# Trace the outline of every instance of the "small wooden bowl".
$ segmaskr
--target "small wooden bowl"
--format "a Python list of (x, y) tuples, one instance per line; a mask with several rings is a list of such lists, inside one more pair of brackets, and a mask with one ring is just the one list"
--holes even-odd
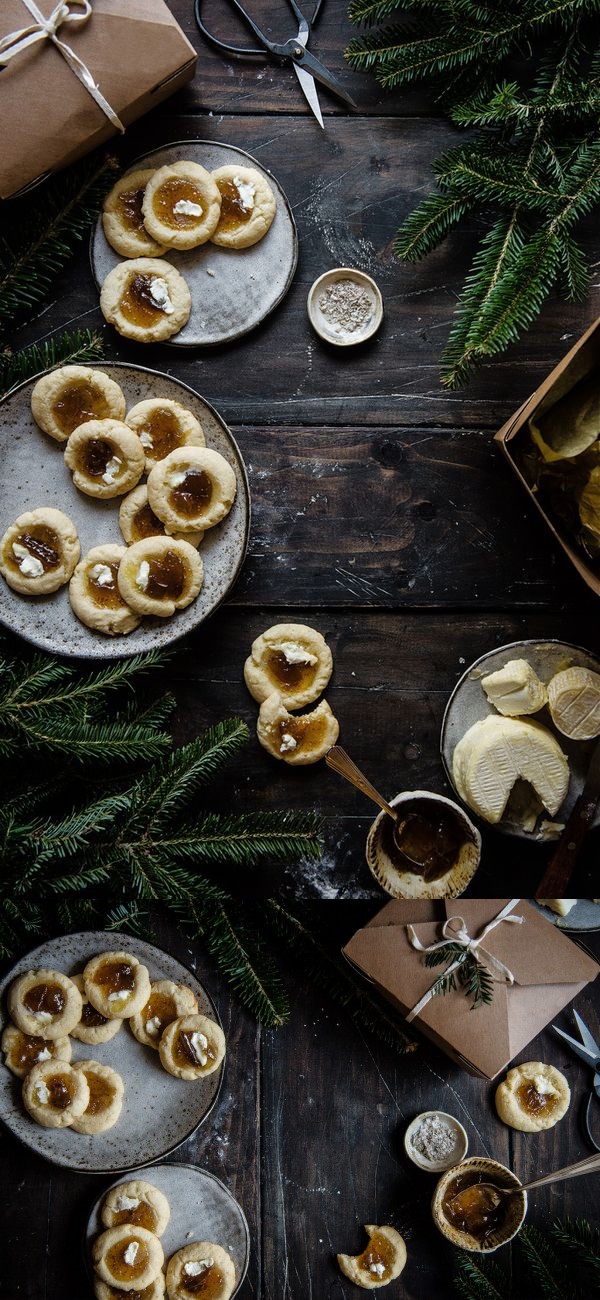
[(501, 1187), (520, 1187), (520, 1181), (512, 1171), (498, 1162), (484, 1157), (472, 1157), (444, 1173), (437, 1183), (432, 1202), (432, 1213), (435, 1224), (442, 1233), (453, 1245), (470, 1252), (485, 1253), (493, 1252), (516, 1236), (523, 1224), (527, 1210), (527, 1194), (524, 1190), (506, 1201), (506, 1217), (502, 1228), (488, 1237), (485, 1241), (480, 1241), (469, 1234), (461, 1232), (447, 1221), (442, 1211), (442, 1200), (449, 1183), (459, 1172), (469, 1169), (480, 1171), (489, 1176), (491, 1182)]
[(434, 881), (425, 882), (422, 876), (409, 870), (401, 870), (389, 856), (382, 841), (382, 831), (384, 820), (389, 820), (387, 813), (381, 812), (374, 821), (368, 834), (366, 848), (366, 861), (373, 875), (385, 892), (395, 898), (416, 898), (435, 899), (445, 897), (457, 897), (464, 892), (478, 867), (481, 855), (481, 835), (463, 809), (452, 800), (432, 792), (418, 790), (399, 794), (389, 801), (395, 807), (405, 802), (420, 800), (438, 802), (450, 808), (464, 827), (465, 841), (460, 850), (458, 860), (450, 870)]
[[(372, 277), (357, 269), (346, 267), (336, 267), (326, 272), (315, 280), (310, 289), (307, 300), (307, 308), (310, 321), (318, 335), (325, 341), (338, 347), (349, 347), (366, 342), (379, 328), (383, 318), (383, 301), (380, 289)], [(322, 290), (335, 283), (343, 280), (350, 280), (369, 294), (373, 304), (372, 314), (361, 328), (346, 332), (334, 330), (320, 310), (318, 299)]]

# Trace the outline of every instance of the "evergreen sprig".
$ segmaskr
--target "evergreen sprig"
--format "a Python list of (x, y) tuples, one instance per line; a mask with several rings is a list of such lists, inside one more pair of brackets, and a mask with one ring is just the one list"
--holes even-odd
[(432, 989), (433, 996), (444, 995), (457, 987), (456, 978), (467, 996), (472, 998), (471, 1009), (477, 1009), (480, 1005), (492, 1003), (494, 992), (494, 982), (488, 970), (476, 960), (475, 956), (461, 945), (450, 942), (442, 947), (425, 955), (425, 965), (430, 968), (446, 963), (449, 967), (456, 962), (460, 963), (456, 970), (439, 976)]
[(528, 1226), (522, 1230), (516, 1242), (517, 1250), (521, 1255), (527, 1271), (526, 1291), (516, 1282), (511, 1280), (495, 1261), (484, 1255), (455, 1250), (454, 1291), (464, 1300), (526, 1300), (585, 1300), (596, 1294), (600, 1256), (598, 1231), (586, 1219), (556, 1220), (548, 1232)]
[(65, 332), (40, 344), (34, 344), (14, 353), (8, 347), (0, 357), (0, 398), (5, 397), (23, 382), (59, 365), (88, 365), (102, 360), (104, 353), (104, 346), (101, 333), (96, 330), (85, 329)]
[[(403, 222), (394, 247), (399, 258), (413, 262), (433, 251), (466, 217), (478, 216), (479, 243), (459, 301), (456, 316), (442, 359), (442, 380), (449, 388), (463, 385), (480, 364), (501, 352), (530, 327), (555, 287), (570, 299), (582, 299), (589, 289), (589, 266), (574, 230), (600, 203), (600, 79), (599, 0), (512, 0), (502, 7), (470, 0), (352, 0), (349, 16), (370, 30), (352, 41), (346, 55), (354, 67), (374, 71), (381, 85), (391, 89), (425, 82), (456, 126), (479, 129), (467, 143), (442, 155), (434, 169), (438, 188)], [(372, 30), (400, 14), (403, 20)], [(510, 65), (519, 59), (519, 80)]]

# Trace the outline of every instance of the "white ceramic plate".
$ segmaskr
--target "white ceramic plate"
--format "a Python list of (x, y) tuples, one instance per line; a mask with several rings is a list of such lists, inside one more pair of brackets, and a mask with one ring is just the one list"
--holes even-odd
[[(188, 1082), (176, 1079), (161, 1067), (158, 1052), (137, 1042), (126, 1023), (108, 1043), (91, 1046), (72, 1039), (73, 1059), (93, 1059), (113, 1067), (123, 1077), (125, 1088), (123, 1107), (117, 1124), (111, 1130), (92, 1136), (79, 1134), (69, 1128), (62, 1130), (40, 1127), (25, 1111), (21, 1098), (22, 1082), (5, 1067), (0, 1065), (0, 1114), (8, 1129), (31, 1149), (53, 1163), (82, 1172), (107, 1174), (126, 1171), (152, 1162), (173, 1152), (208, 1117), (219, 1093), (224, 1067), (202, 1080)], [(208, 994), (192, 972), (162, 950), (129, 935), (110, 932), (93, 931), (65, 936), (45, 943), (21, 959), (0, 983), (0, 1006), (1, 1028), (10, 1020), (6, 1010), (6, 991), (17, 976), (31, 969), (55, 969), (68, 974), (79, 972), (93, 955), (112, 949), (129, 951), (147, 966), (152, 980), (167, 979), (190, 986), (198, 998), (199, 1012), (218, 1022), (218, 1014)]]
[[(93, 368), (106, 371), (123, 388), (128, 408), (149, 397), (165, 397), (179, 402), (200, 420), (208, 446), (221, 453), (236, 472), (237, 492), (233, 507), (222, 523), (206, 532), (200, 550), (205, 572), (204, 585), (196, 601), (169, 619), (145, 618), (137, 629), (125, 636), (109, 637), (88, 628), (73, 615), (66, 585), (51, 595), (33, 598), (16, 594), (0, 577), (0, 623), (44, 651), (71, 657), (114, 659), (169, 645), (203, 622), (224, 599), (236, 581), (246, 554), (250, 524), (250, 495), (245, 467), (239, 449), (227, 426), (211, 405), (185, 384), (165, 374), (137, 366), (105, 362)], [(0, 403), (0, 451), (3, 473), (0, 537), (20, 513), (42, 506), (54, 506), (64, 511), (76, 525), (83, 557), (90, 548), (105, 542), (125, 544), (119, 528), (118, 514), (122, 496), (103, 502), (77, 490), (64, 460), (64, 447), (40, 431), (31, 414), (31, 392), (36, 380), (29, 380)]]
[[(224, 144), (202, 140), (180, 141), (137, 158), (128, 170), (152, 167), (157, 168), (183, 160), (191, 160), (210, 171), (225, 165), (252, 166), (266, 177), (277, 199), (277, 211), (267, 235), (253, 247), (238, 250), (221, 248), (209, 242), (189, 251), (167, 251), (162, 257), (177, 268), (188, 283), (192, 298), (192, 310), (187, 324), (167, 342), (174, 346), (185, 347), (211, 346), (235, 340), (256, 327), (277, 307), (291, 286), (298, 260), (298, 241), (295, 223), (287, 197), (278, 182), (266, 168), (246, 151)], [(125, 260), (107, 243), (100, 218), (92, 236), (90, 253), (93, 273), (99, 290), (110, 270)]]
[(590, 899), (578, 899), (575, 905), (564, 918), (547, 908), (542, 906), (536, 899), (530, 901), (543, 915), (561, 930), (577, 932), (596, 931), (600, 930), (600, 904), (596, 904)]

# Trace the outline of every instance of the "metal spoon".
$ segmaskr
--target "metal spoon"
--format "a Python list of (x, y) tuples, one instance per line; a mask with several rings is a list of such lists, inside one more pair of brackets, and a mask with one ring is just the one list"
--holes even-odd
[(418, 868), (423, 868), (423, 863), (411, 857), (399, 841), (399, 831), (405, 825), (409, 818), (403, 815), (401, 817), (399, 811), (387, 802), (353, 761), (341, 746), (335, 745), (326, 753), (325, 760), (330, 768), (344, 778), (357, 789), (368, 797), (395, 822), (394, 831), (394, 839), (396, 846), (408, 863)]
[(556, 1171), (514, 1187), (504, 1188), (491, 1183), (484, 1183), (474, 1184), (457, 1193), (447, 1204), (447, 1208), (452, 1207), (460, 1211), (464, 1208), (469, 1209), (468, 1203), (475, 1189), (486, 1194), (487, 1204), (478, 1207), (483, 1210), (490, 1210), (495, 1209), (503, 1198), (508, 1198), (520, 1193), (546, 1184), (560, 1181), (600, 1170), (600, 1152), (576, 1163)]

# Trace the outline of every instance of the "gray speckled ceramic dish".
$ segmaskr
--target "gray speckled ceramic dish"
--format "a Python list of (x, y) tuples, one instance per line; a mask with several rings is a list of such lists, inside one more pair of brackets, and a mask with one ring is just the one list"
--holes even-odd
[[(192, 297), (192, 310), (188, 323), (168, 342), (174, 346), (187, 347), (210, 346), (233, 341), (253, 329), (277, 307), (291, 286), (298, 260), (298, 241), (295, 223), (287, 197), (278, 182), (260, 162), (245, 151), (222, 143), (200, 140), (178, 141), (139, 157), (132, 164), (129, 170), (152, 166), (157, 168), (183, 160), (191, 160), (210, 171), (225, 165), (253, 166), (266, 177), (277, 199), (277, 211), (267, 235), (251, 248), (237, 250), (221, 248), (209, 242), (189, 251), (167, 251), (163, 256), (177, 268), (187, 281)], [(124, 260), (106, 241), (100, 218), (92, 236), (90, 252), (93, 273), (99, 290), (110, 270)]]
[(591, 899), (578, 899), (575, 905), (566, 916), (560, 916), (548, 908), (542, 906), (536, 899), (528, 900), (550, 921), (559, 929), (567, 931), (579, 932), (600, 931), (600, 904), (596, 903)]
[[(235, 440), (214, 408), (187, 385), (163, 373), (136, 366), (106, 363), (94, 368), (107, 371), (123, 389), (128, 408), (149, 397), (165, 397), (177, 401), (192, 411), (202, 425), (208, 446), (220, 452), (235, 469), (238, 490), (233, 507), (223, 522), (205, 533), (200, 552), (205, 568), (204, 586), (195, 602), (169, 619), (145, 618), (137, 629), (125, 636), (110, 637), (91, 630), (78, 620), (71, 609), (66, 586), (49, 596), (33, 598), (18, 595), (0, 578), (0, 622), (41, 649), (60, 655), (112, 659), (167, 646), (197, 626), (214, 611), (235, 584), (245, 556), (250, 529), (250, 496), (245, 466)], [(64, 448), (40, 430), (31, 415), (31, 392), (36, 380), (29, 380), (0, 403), (0, 449), (3, 467), (2, 506), (0, 516), (0, 535), (24, 511), (41, 506), (56, 506), (72, 518), (80, 539), (82, 556), (92, 547), (104, 542), (124, 543), (117, 520), (122, 497), (103, 502), (78, 491), (64, 462)]]
[[(543, 682), (547, 683), (555, 673), (572, 666), (581, 666), (600, 673), (600, 660), (587, 650), (558, 640), (523, 640), (503, 646), (480, 657), (463, 674), (450, 697), (443, 719), (440, 746), (442, 759), (448, 780), (457, 794), (452, 771), (452, 760), (455, 747), (467, 730), (475, 723), (496, 712), (488, 700), (481, 685), (481, 678), (499, 669), (512, 659), (522, 658), (527, 660)], [(539, 816), (534, 831), (528, 831), (514, 821), (504, 818), (493, 828), (502, 833), (530, 841), (547, 842), (558, 839), (561, 832), (551, 827), (553, 823), (564, 824), (583, 788), (595, 741), (571, 741), (554, 727), (548, 708), (544, 708), (528, 719), (538, 721), (553, 733), (568, 759), (571, 777), (565, 801), (554, 819), (544, 812)], [(600, 811), (594, 822), (595, 827), (600, 825)], [(549, 829), (544, 831), (544, 822), (550, 823)], [(489, 825), (477, 818), (479, 825)]]
[[(47, 1129), (36, 1124), (23, 1108), (20, 1082), (5, 1066), (0, 1067), (0, 1116), (10, 1131), (38, 1154), (56, 1164), (87, 1173), (119, 1173), (148, 1164), (174, 1151), (208, 1116), (219, 1093), (224, 1067), (202, 1080), (190, 1082), (175, 1079), (162, 1068), (157, 1051), (137, 1043), (126, 1023), (108, 1043), (91, 1046), (72, 1039), (73, 1059), (93, 1059), (112, 1066), (121, 1074), (125, 1085), (123, 1108), (117, 1124), (107, 1132), (88, 1137), (70, 1130)], [(93, 931), (65, 936), (45, 943), (18, 962), (0, 984), (0, 1006), (1, 1028), (7, 1024), (6, 991), (17, 975), (31, 969), (55, 969), (68, 974), (79, 972), (93, 955), (112, 949), (128, 950), (147, 966), (152, 980), (167, 979), (190, 986), (198, 998), (200, 1012), (218, 1022), (217, 1011), (202, 985), (188, 969), (164, 951), (127, 934)]]
[[(170, 1203), (171, 1217), (161, 1240), (166, 1262), (178, 1250), (194, 1241), (209, 1241), (222, 1246), (232, 1258), (236, 1272), (236, 1286), (233, 1295), (237, 1294), (247, 1272), (250, 1247), (249, 1229), (244, 1213), (236, 1200), (220, 1180), (210, 1173), (194, 1166), (167, 1163), (150, 1168), (142, 1168), (128, 1175), (127, 1181), (140, 1178), (151, 1183), (164, 1193)], [(107, 1188), (96, 1201), (91, 1211), (85, 1235), (84, 1247), (87, 1268), (91, 1279), (93, 1275), (91, 1263), (91, 1247), (94, 1239), (103, 1229), (100, 1212), (103, 1200), (110, 1188)], [(120, 1179), (111, 1186), (119, 1186)]]

